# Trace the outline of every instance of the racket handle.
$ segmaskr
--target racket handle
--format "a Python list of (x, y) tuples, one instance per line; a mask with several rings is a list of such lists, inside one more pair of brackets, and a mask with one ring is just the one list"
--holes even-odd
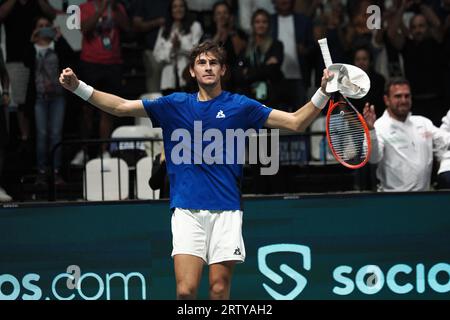
[(324, 61), (326, 68), (327, 68), (333, 64), (331, 57), (331, 56), (327, 42), (327, 39), (325, 38), (318, 40)]

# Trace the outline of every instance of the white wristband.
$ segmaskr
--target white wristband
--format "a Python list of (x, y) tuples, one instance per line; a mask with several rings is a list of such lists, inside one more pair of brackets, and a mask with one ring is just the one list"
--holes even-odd
[(311, 101), (314, 105), (315, 107), (319, 109), (323, 109), (326, 105), (330, 98), (331, 97), (327, 95), (319, 88), (311, 99)]
[(82, 81), (80, 79), (78, 88), (74, 91), (72, 92), (81, 98), (86, 101), (92, 96), (94, 89), (93, 87), (88, 85)]

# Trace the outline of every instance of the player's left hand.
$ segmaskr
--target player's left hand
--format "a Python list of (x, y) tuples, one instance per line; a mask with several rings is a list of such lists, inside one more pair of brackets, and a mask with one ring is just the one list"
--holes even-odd
[(326, 87), (328, 83), (334, 76), (334, 74), (327, 69), (324, 69), (323, 74), (323, 76), (321, 82), (321, 88), (323, 93), (327, 94), (326, 91)]

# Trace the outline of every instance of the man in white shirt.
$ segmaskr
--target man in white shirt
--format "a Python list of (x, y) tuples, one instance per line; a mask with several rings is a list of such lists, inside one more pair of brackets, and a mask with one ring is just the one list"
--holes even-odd
[[(439, 189), (450, 189), (450, 150), (449, 150), (444, 153), (441, 160), (440, 165), (438, 172), (438, 183)], [(442, 119), (442, 124), (440, 127), (440, 129), (450, 133), (450, 109), (447, 114)]]
[(402, 79), (393, 79), (387, 83), (384, 101), (387, 108), (382, 117), (376, 121), (374, 106), (365, 105), (364, 116), (370, 131), (372, 147), (370, 162), (378, 165), (376, 177), (380, 180), (379, 191), (390, 192), (415, 191), (429, 191), (433, 162), (433, 153), (440, 158), (450, 145), (450, 134), (434, 126), (430, 120), (421, 116), (412, 116), (411, 111), (412, 101), (409, 81)]

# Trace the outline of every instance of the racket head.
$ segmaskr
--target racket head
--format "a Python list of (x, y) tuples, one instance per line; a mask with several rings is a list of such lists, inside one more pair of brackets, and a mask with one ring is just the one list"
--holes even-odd
[(370, 132), (366, 123), (363, 117), (351, 103), (344, 97), (338, 94), (334, 94), (330, 100), (326, 120), (326, 132), (328, 144), (333, 155), (338, 162), (350, 169), (359, 169), (366, 165), (370, 158), (371, 148)]

